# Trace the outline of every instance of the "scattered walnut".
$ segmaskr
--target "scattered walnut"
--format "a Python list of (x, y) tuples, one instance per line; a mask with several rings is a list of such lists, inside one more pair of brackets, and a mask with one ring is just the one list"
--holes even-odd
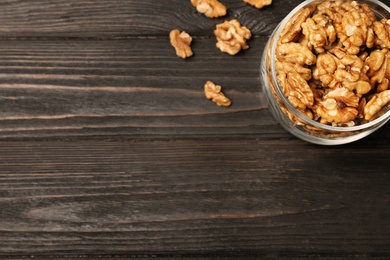
[(223, 23), (217, 25), (214, 33), (217, 39), (217, 43), (216, 46), (223, 52), (233, 55), (237, 54), (240, 50), (244, 50), (250, 48), (245, 41), (251, 39), (251, 34), (250, 30), (246, 27), (241, 25), (238, 20), (235, 19), (230, 21), (226, 21)]
[(193, 55), (192, 49), (191, 49), (190, 45), (192, 41), (192, 40), (191, 36), (187, 33), (183, 31), (184, 32), (181, 32), (177, 29), (175, 29), (170, 32), (170, 40), (171, 44), (176, 50), (176, 55), (184, 59)]
[(214, 82), (208, 81), (207, 81), (204, 86), (204, 92), (207, 99), (211, 99), (214, 102), (219, 106), (223, 106), (227, 107), (231, 105), (231, 100), (224, 95), (221, 90), (222, 90), (222, 87), (213, 83)]
[(262, 7), (270, 5), (272, 4), (272, 0), (245, 0), (243, 1), (259, 9), (264, 8)]
[(211, 18), (215, 18), (225, 16), (227, 12), (227, 8), (222, 3), (217, 0), (191, 0), (192, 5), (201, 13), (205, 14), (207, 17)]

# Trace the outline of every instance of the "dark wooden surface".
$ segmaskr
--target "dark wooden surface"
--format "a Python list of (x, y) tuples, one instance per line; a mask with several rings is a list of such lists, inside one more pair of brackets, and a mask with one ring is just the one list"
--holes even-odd
[[(0, 1), (0, 258), (121, 257), (164, 256), (168, 258), (226, 256), (239, 257), (373, 257), (390, 258), (390, 176), (389, 172), (390, 144), (390, 124), (386, 125), (369, 137), (351, 144), (329, 147), (313, 145), (295, 138), (282, 129), (270, 115), (260, 88), (259, 67), (260, 57), (269, 35), (282, 18), (302, 1), (275, 1), (271, 6), (258, 10), (239, 0), (223, 0), (229, 10), (226, 18), (210, 19), (196, 12), (189, 0), (107, 0), (103, 1), (63, 0)], [(234, 57), (221, 53), (215, 46), (213, 31), (216, 24), (234, 17), (253, 31), (253, 38), (249, 41), (250, 49)], [(169, 43), (168, 34), (173, 27), (185, 30), (193, 36), (194, 57), (185, 61), (178, 58)], [(203, 85), (207, 79), (224, 86), (225, 94), (234, 101), (230, 108), (221, 108), (204, 98)]]

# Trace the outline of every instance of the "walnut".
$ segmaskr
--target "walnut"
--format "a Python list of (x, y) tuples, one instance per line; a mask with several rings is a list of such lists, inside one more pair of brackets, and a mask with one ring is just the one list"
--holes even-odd
[(362, 97), (364, 98), (361, 98), (358, 108), (357, 107), (358, 113), (357, 118), (364, 118), (364, 107), (366, 106), (367, 102), (366, 103), (366, 98)]
[(343, 14), (348, 10), (343, 9), (345, 4), (343, 0), (338, 0), (334, 1), (325, 1), (322, 3), (318, 5), (317, 10), (318, 14), (321, 14), (328, 17), (335, 23), (340, 24), (342, 21)]
[(181, 32), (177, 29), (173, 29), (170, 33), (170, 40), (171, 44), (176, 50), (176, 55), (184, 59), (193, 55), (192, 49), (191, 49), (190, 45), (192, 41), (192, 40), (191, 36), (187, 33), (183, 31), (184, 32)]
[(377, 83), (377, 92), (380, 92), (388, 88), (388, 82), (390, 78), (390, 53), (386, 48), (381, 50), (376, 50), (371, 53), (368, 57), (365, 62), (366, 66), (369, 68), (367, 74), (370, 78), (370, 82), (373, 88)]
[(369, 68), (369, 69), (373, 71), (377, 71), (382, 67), (386, 57), (387, 50), (385, 49), (383, 50), (375, 50), (368, 56), (366, 60), (366, 64)]
[(327, 105), (331, 107), (334, 105), (337, 108), (333, 109), (330, 109), (323, 106), (317, 106), (316, 110), (315, 111), (317, 114), (321, 116), (321, 118), (320, 122), (324, 124), (334, 123), (337, 124), (341, 124), (349, 122), (354, 120), (358, 114), (358, 110), (354, 108), (345, 107), (343, 108), (338, 108), (337, 106), (337, 102), (335, 101), (333, 105)]
[(361, 75), (361, 72), (364, 66), (364, 62), (358, 57), (359, 56), (346, 54), (347, 55), (343, 55), (343, 56), (340, 60), (341, 65), (338, 66), (338, 68), (335, 73), (335, 79), (339, 82), (355, 82), (359, 80)]
[(371, 86), (369, 82), (364, 80), (359, 80), (355, 82), (344, 82), (343, 81), (342, 86), (350, 90), (352, 90), (356, 92), (357, 94), (362, 95), (366, 94), (371, 90)]
[(369, 48), (372, 48), (374, 44), (374, 32), (371, 26), (375, 20), (375, 16), (369, 7), (365, 4), (362, 5), (355, 1), (345, 3), (348, 7), (348, 11), (344, 13), (341, 22), (336, 24), (335, 25), (338, 37), (348, 53), (351, 54), (358, 54), (361, 46), (365, 45)]
[(384, 91), (376, 94), (372, 96), (370, 100), (367, 103), (364, 108), (364, 115), (366, 120), (369, 121), (373, 119), (381, 112), (384, 107), (390, 103), (390, 90), (386, 90)]
[(262, 7), (270, 5), (272, 4), (272, 0), (245, 0), (243, 1), (259, 9), (264, 8)]
[(313, 16), (313, 18), (307, 18), (306, 21), (301, 24), (303, 36), (304, 34), (309, 48), (314, 48), (317, 53), (321, 53), (325, 52), (324, 47), (331, 44), (331, 43), (335, 42), (336, 38), (336, 32), (335, 28), (331, 22), (327, 17), (323, 15), (318, 14)]
[(219, 106), (224, 106), (226, 107), (231, 105), (231, 100), (224, 95), (221, 90), (222, 90), (222, 87), (213, 83), (214, 82), (208, 81), (207, 81), (204, 86), (204, 92), (207, 99), (211, 99), (214, 102)]
[(323, 97), (323, 101), (315, 106), (315, 112), (321, 117), (322, 123), (330, 123), (341, 124), (349, 122), (354, 120), (358, 114), (357, 108), (359, 105), (360, 97), (353, 92), (345, 88), (338, 88), (331, 91)]
[(238, 20), (235, 19), (230, 21), (226, 21), (223, 23), (217, 25), (214, 33), (217, 39), (217, 43), (216, 46), (223, 52), (233, 55), (237, 54), (240, 50), (244, 50), (250, 48), (245, 41), (251, 39), (251, 34), (250, 30), (246, 27), (241, 25)]
[(339, 59), (333, 55), (329, 53), (323, 53), (325, 54), (320, 54), (317, 58), (316, 66), (313, 70), (313, 75), (314, 79), (319, 80), (322, 82), (323, 86), (334, 88), (339, 85), (339, 82), (335, 79), (334, 74), (338, 68), (339, 66), (340, 68), (341, 63)]
[(390, 82), (388, 78), (384, 78), (377, 86), (376, 92), (378, 92), (379, 93), (389, 89), (389, 82)]
[(196, 8), (198, 12), (202, 13), (208, 17), (211, 18), (215, 18), (225, 16), (227, 12), (227, 8), (222, 3), (217, 0), (191, 0), (192, 5)]
[(294, 41), (294, 40), (300, 33), (302, 29), (301, 30), (301, 25), (312, 13), (315, 9), (315, 5), (311, 7), (305, 8), (296, 13), (287, 23), (285, 27), (284, 27), (279, 40), (282, 43), (288, 43)]
[(308, 47), (299, 43), (292, 42), (288, 43), (280, 44), (277, 48), (276, 52), (277, 58), (280, 61), (285, 61), (295, 63), (301, 65), (310, 65), (315, 64), (316, 60), (316, 56), (312, 53)]
[(339, 57), (334, 56), (330, 53), (321, 54), (317, 57), (317, 61), (316, 66), (313, 71), (313, 75), (314, 79), (321, 81), (324, 86), (334, 89), (334, 88), (343, 86), (351, 90), (355, 90), (357, 94), (366, 94), (371, 90), (371, 86), (368, 78), (362, 72), (364, 67), (364, 63), (362, 59), (356, 55), (352, 55), (342, 52), (335, 52)]
[(375, 43), (376, 44), (381, 47), (384, 48), (390, 48), (390, 18), (389, 20), (385, 19), (380, 20), (382, 21), (375, 21), (373, 24), (373, 31), (374, 31), (376, 36), (377, 36)]
[(290, 62), (276, 61), (276, 67), (278, 71), (290, 72), (294, 71), (296, 72), (303, 78), (307, 81), (309, 81), (310, 80), (312, 76), (312, 72), (311, 69), (304, 67), (298, 64), (295, 64)]
[(289, 100), (292, 101), (293, 106), (297, 108), (304, 109), (313, 105), (314, 101), (314, 95), (308, 83), (298, 72), (294, 71), (290, 71), (290, 72), (283, 74), (285, 78), (279, 77), (279, 83), (282, 85)]
[(329, 99), (334, 99), (339, 103), (339, 107), (340, 107), (340, 103), (344, 104), (341, 106), (355, 107), (355, 108), (359, 106), (360, 99), (359, 95), (354, 93), (354, 91), (344, 87), (340, 87), (332, 90), (329, 92), (324, 96), (324, 100)]

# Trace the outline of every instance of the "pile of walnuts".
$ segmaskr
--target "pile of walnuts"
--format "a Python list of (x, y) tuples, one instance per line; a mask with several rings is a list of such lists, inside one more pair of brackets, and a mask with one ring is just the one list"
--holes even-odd
[[(222, 51), (231, 55), (235, 55), (241, 51), (249, 48), (246, 42), (252, 37), (250, 30), (246, 27), (241, 25), (237, 18), (217, 25), (214, 34), (217, 40), (216, 47)], [(169, 33), (171, 45), (175, 48), (177, 56), (178, 56), (184, 59), (191, 57), (193, 54), (191, 47), (192, 37), (187, 33), (183, 31), (182, 33), (179, 29), (174, 29)], [(227, 13), (227, 7), (217, 0), (191, 0), (192, 5), (201, 13), (210, 18), (216, 18), (225, 16)], [(208, 80), (204, 86), (205, 97), (214, 101), (219, 106), (231, 106), (231, 101), (221, 92), (221, 87)], [(245, 0), (243, 1), (259, 9), (271, 4), (273, 0)]]
[(390, 102), (390, 20), (385, 19), (377, 20), (375, 15), (368, 5), (360, 3), (356, 1), (328, 0), (317, 6), (313, 5), (305, 8), (296, 13), (283, 29), (276, 46), (276, 70), (277, 78), (285, 96), (295, 108), (312, 119), (324, 124), (338, 126), (350, 126), (359, 125), (371, 121), (381, 115)]

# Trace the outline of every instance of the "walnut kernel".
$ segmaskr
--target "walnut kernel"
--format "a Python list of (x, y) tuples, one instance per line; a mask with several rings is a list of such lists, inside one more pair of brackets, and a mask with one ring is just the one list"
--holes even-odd
[(177, 29), (173, 29), (170, 33), (170, 39), (171, 45), (175, 48), (177, 56), (178, 56), (184, 59), (193, 55), (192, 49), (191, 49), (190, 45), (192, 41), (192, 40), (191, 36), (187, 33), (183, 31), (184, 32), (181, 32)]
[(372, 97), (367, 103), (364, 109), (365, 120), (370, 120), (376, 116), (382, 109), (383, 108), (390, 103), (390, 90), (386, 90), (386, 91), (381, 92), (374, 95)]
[(227, 107), (231, 105), (231, 100), (225, 96), (222, 92), (222, 87), (213, 83), (214, 82), (208, 81), (207, 81), (204, 86), (204, 91), (206, 98), (211, 100), (217, 104), (219, 106), (223, 106)]
[(302, 29), (301, 30), (301, 25), (312, 13), (315, 9), (313, 8), (304, 8), (298, 12), (288, 21), (281, 34), (279, 42), (280, 41), (281, 43), (285, 43), (292, 42), (299, 35)]
[(344, 3), (348, 10), (344, 13), (342, 18), (341, 23), (336, 23), (335, 25), (337, 32), (340, 41), (346, 49), (347, 52), (351, 54), (355, 54), (359, 53), (361, 46), (365, 45), (369, 48), (372, 48), (374, 43), (374, 32), (371, 27), (372, 24), (375, 20), (375, 16), (371, 10), (366, 4), (361, 4), (355, 1)]
[(192, 5), (196, 8), (198, 12), (202, 13), (208, 17), (211, 18), (215, 18), (225, 16), (227, 12), (227, 8), (222, 3), (217, 0), (191, 0)]
[(272, 4), (272, 0), (245, 0), (243, 1), (259, 9), (264, 8), (262, 7), (270, 5)]
[(230, 21), (226, 21), (223, 23), (217, 25), (214, 33), (217, 39), (217, 43), (216, 46), (223, 52), (233, 55), (237, 54), (240, 50), (244, 50), (250, 48), (245, 41), (251, 39), (251, 34), (250, 30), (246, 27), (241, 25), (238, 20), (235, 19)]
[(384, 48), (390, 48), (390, 20), (383, 19), (380, 21), (375, 21), (373, 24), (373, 29), (377, 38), (375, 43), (381, 47)]

